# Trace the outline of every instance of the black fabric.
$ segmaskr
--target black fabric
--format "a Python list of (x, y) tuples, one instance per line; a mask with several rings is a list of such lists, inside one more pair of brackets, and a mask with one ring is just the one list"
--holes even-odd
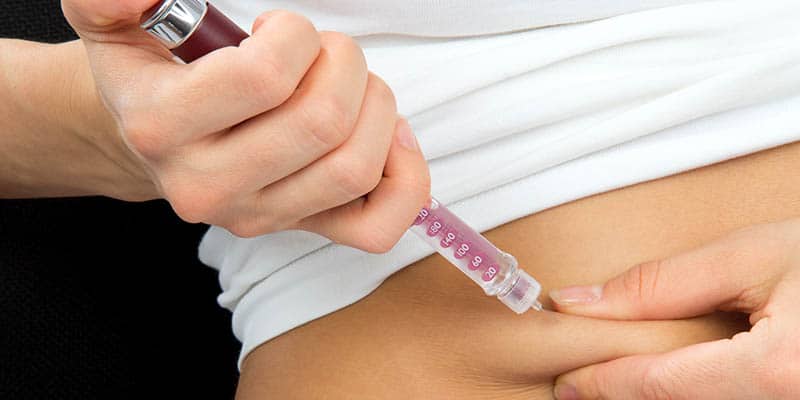
[(76, 38), (75, 34), (71, 29), (62, 14), (60, 2), (56, 0), (1, 0), (0, 5), (0, 37), (13, 38), (22, 38), (35, 41), (53, 43), (63, 42)]
[[(197, 243), (207, 227), (180, 222), (165, 202), (127, 203), (101, 198), (18, 200), (0, 201), (0, 399), (164, 399), (169, 398), (232, 399), (237, 375), (235, 364), (239, 345), (230, 332), (230, 314), (215, 303), (219, 288), (216, 272), (197, 261)], [(58, 0), (0, 0), (0, 36), (59, 43), (75, 37), (62, 17)]]

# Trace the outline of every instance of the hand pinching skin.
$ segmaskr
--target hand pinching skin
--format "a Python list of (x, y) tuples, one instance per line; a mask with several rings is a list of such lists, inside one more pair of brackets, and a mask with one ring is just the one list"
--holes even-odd
[(571, 287), (552, 292), (551, 296), (561, 312), (598, 318), (628, 320), (680, 319), (706, 314), (716, 310), (749, 313), (752, 328), (729, 339), (695, 345), (664, 354), (626, 357), (574, 371), (558, 378), (555, 394), (559, 400), (591, 399), (650, 400), (675, 399), (735, 400), (756, 399), (800, 399), (800, 315), (795, 308), (800, 298), (800, 218), (788, 221), (753, 227), (737, 232), (698, 249), (669, 259), (641, 264), (600, 286)]

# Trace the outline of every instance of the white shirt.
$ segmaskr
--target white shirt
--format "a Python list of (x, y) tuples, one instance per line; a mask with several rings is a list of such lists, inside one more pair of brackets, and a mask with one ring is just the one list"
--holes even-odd
[(309, 17), (320, 30), (334, 30), (357, 36), (388, 33), (432, 37), (458, 37), (509, 32), (599, 19), (631, 12), (673, 5), (703, 1), (699, 0), (401, 0), (217, 0), (212, 2), (223, 7), (228, 15), (244, 26), (249, 26), (258, 13), (274, 9), (284, 9), (293, 11)]
[[(246, 27), (263, 10), (279, 7), (306, 13), (320, 29), (337, 29), (358, 35), (371, 69), (386, 80), (396, 93), (400, 112), (408, 117), (431, 167), (432, 194), (476, 229), (484, 230), (575, 199), (699, 167), (800, 139), (800, 3), (796, 0), (740, 0), (691, 2), (682, 1), (454, 0), (333, 0), (251, 1), (218, 0), (214, 2)], [(288, 330), (362, 299), (399, 269), (434, 252), (412, 234), (407, 234), (389, 254), (375, 255), (337, 245), (309, 232), (286, 231), (251, 239), (239, 239), (214, 226), (199, 247), (202, 261), (220, 270), (220, 304), (233, 311), (233, 331), (243, 343), (242, 357), (261, 343)]]

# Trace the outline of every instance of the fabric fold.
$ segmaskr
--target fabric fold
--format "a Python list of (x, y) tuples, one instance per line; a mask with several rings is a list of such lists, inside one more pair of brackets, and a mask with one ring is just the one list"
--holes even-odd
[[(436, 25), (423, 28), (388, 24), (392, 34), (359, 37), (371, 69), (386, 80), (396, 93), (400, 111), (408, 116), (430, 165), (434, 195), (475, 228), (485, 230), (566, 202), (800, 140), (800, 3), (795, 0), (729, 0), (666, 6), (685, 2), (649, 2), (658, 8), (584, 22), (484, 36), (450, 37), (444, 23), (439, 35), (423, 36)], [(376, 255), (337, 245), (318, 235), (299, 231), (280, 232), (250, 239), (236, 238), (222, 228), (212, 227), (200, 245), (201, 260), (220, 271), (220, 304), (233, 311), (233, 331), (243, 343), (242, 358), (256, 346), (295, 327), (346, 306), (366, 296), (397, 270), (434, 252), (409, 233), (388, 254)], [(344, 16), (361, 1), (321, 2), (264, 2), (310, 10), (320, 26), (336, 26), (370, 32), (363, 15)], [(536, 4), (556, 14), (556, 3), (589, 6), (587, 2), (525, 1), (508, 3), (522, 7)], [(246, 3), (222, 2), (218, 5), (247, 14)], [(437, 7), (413, 1), (403, 7)], [(486, 2), (452, 0), (477, 7)], [(414, 37), (396, 35), (410, 29)], [(603, 5), (636, 3), (603, 1)]]

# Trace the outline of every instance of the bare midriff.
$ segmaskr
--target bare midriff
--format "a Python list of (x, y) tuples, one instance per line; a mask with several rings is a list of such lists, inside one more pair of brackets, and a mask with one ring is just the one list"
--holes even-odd
[[(632, 354), (662, 352), (693, 343), (724, 338), (749, 328), (745, 316), (721, 313), (678, 321), (613, 321), (595, 320), (547, 312), (516, 315), (495, 299), (488, 297), (467, 278), (437, 254), (415, 263), (392, 276), (369, 296), (346, 308), (292, 330), (256, 348), (244, 361), (237, 397), (241, 399), (552, 399), (552, 382), (557, 375), (582, 366)], [(516, 256), (521, 267), (540, 280), (546, 290), (573, 284), (599, 283), (639, 263), (662, 258), (693, 248), (742, 227), (800, 216), (800, 142), (734, 160), (575, 201), (512, 222), (485, 233), (498, 247)]]

